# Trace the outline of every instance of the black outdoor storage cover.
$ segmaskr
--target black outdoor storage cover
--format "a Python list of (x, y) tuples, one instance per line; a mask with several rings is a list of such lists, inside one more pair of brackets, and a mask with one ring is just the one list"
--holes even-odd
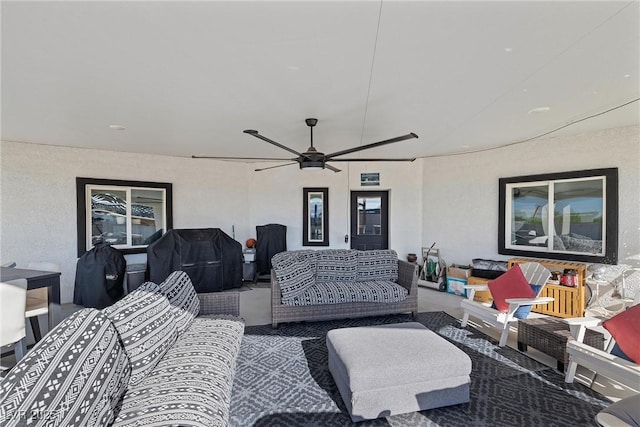
[(147, 248), (147, 263), (149, 271), (149, 281), (159, 284), (174, 271), (182, 270), (186, 272), (190, 278), (196, 291), (200, 293), (214, 292), (242, 287), (242, 266), (243, 262), (242, 245), (216, 227), (206, 229), (176, 229), (170, 230)]
[(287, 227), (279, 224), (267, 224), (269, 225), (256, 226), (256, 261), (258, 274), (270, 274), (272, 266), (271, 259), (276, 254), (287, 250), (286, 241), (286, 233)]
[(126, 261), (122, 252), (112, 247), (107, 243), (99, 243), (80, 257), (77, 263), (73, 303), (88, 308), (103, 309), (119, 300), (124, 294), (123, 284), (126, 267)]

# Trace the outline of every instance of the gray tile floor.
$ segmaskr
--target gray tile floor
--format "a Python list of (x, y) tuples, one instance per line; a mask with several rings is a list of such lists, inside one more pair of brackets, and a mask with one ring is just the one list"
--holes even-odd
[[(247, 326), (267, 324), (271, 324), (270, 309), (270, 291), (268, 282), (260, 282), (255, 284), (249, 283), (244, 285), (240, 293), (240, 312)], [(418, 298), (419, 312), (434, 311), (443, 311), (458, 319), (462, 318), (463, 313), (460, 306), (461, 297), (432, 289), (419, 286)], [(598, 377), (593, 383), (592, 388), (613, 400), (617, 400), (635, 393), (607, 379)], [(535, 360), (555, 368), (557, 362), (552, 358), (530, 347), (527, 354)], [(469, 323), (477, 329), (499, 340), (499, 331), (472, 318)], [(13, 353), (4, 353), (0, 361), (0, 371), (9, 369), (15, 363)], [(517, 331), (513, 326), (510, 331), (508, 343), (510, 347), (517, 348)], [(64, 304), (61, 309), (61, 314), (64, 318), (79, 308), (71, 304)], [(585, 370), (579, 367), (577, 377), (584, 380), (590, 374)], [(29, 335), (28, 343), (34, 341)]]

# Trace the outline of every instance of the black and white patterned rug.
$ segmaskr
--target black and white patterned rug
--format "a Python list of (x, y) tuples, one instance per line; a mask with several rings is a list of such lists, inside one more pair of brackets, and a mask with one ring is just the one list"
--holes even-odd
[[(360, 427), (381, 426), (493, 426), (596, 426), (594, 416), (610, 402), (598, 393), (576, 383), (565, 384), (561, 373), (532, 359), (512, 348), (497, 346), (497, 341), (472, 328), (461, 328), (458, 320), (442, 312), (419, 313), (414, 320), (408, 315), (395, 315), (336, 321), (284, 324), (273, 330), (270, 325), (246, 327), (237, 364), (231, 404), (230, 426), (345, 426), (356, 425)], [(336, 328), (396, 323), (416, 320), (439, 334), (467, 353), (472, 360), (470, 403), (389, 417), (353, 425), (327, 366), (326, 332)]]

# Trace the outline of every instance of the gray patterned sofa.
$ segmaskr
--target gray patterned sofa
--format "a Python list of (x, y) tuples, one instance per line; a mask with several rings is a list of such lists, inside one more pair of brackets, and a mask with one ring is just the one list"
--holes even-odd
[(397, 254), (394, 250), (377, 250), (365, 251), (340, 249), (288, 251), (279, 253), (272, 257), (271, 291), (272, 327), (277, 327), (279, 323), (287, 322), (328, 320), (410, 312), (415, 315), (418, 309), (417, 296), (417, 266), (398, 259)]
[(64, 426), (225, 426), (228, 422), (230, 399), (236, 361), (245, 324), (238, 316), (237, 293), (196, 294), (189, 278), (184, 272), (174, 272), (160, 285), (148, 282), (113, 305), (101, 311), (90, 308), (80, 310), (65, 319), (40, 341), (8, 374), (0, 384), (0, 426), (31, 425)]

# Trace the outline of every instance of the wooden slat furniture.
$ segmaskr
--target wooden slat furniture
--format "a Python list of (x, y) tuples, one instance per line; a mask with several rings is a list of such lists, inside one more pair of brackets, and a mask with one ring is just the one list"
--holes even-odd
[(577, 271), (577, 286), (573, 287), (551, 284), (547, 284), (540, 295), (542, 297), (551, 297), (555, 300), (547, 304), (541, 304), (533, 306), (532, 311), (537, 313), (564, 318), (583, 317), (586, 306), (586, 265), (582, 263), (568, 261), (546, 260), (523, 258), (513, 258), (508, 260), (508, 269), (514, 265), (533, 261), (538, 262), (547, 268), (551, 271), (562, 271), (565, 269), (573, 269)]

